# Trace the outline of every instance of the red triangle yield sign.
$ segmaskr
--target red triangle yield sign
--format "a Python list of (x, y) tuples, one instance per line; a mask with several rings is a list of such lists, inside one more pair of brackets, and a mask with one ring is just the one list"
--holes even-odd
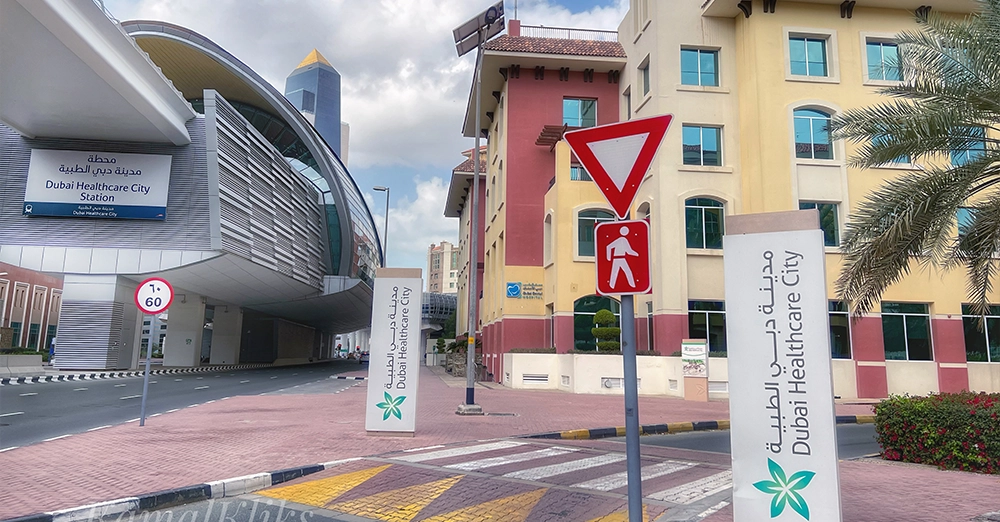
[(622, 122), (568, 132), (564, 136), (576, 156), (598, 186), (620, 219), (627, 219), (628, 213), (639, 187), (672, 120), (672, 114)]

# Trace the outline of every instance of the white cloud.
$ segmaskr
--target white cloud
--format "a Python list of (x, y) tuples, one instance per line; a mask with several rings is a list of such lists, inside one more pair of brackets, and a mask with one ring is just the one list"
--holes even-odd
[[(416, 187), (416, 198), (412, 201), (407, 196), (394, 203), (390, 202), (388, 238), (388, 266), (420, 268), (427, 270), (426, 263), (427, 248), (433, 243), (438, 243), (444, 240), (457, 243), (458, 220), (444, 217), (443, 210), (447, 193), (447, 186), (444, 180), (436, 176), (428, 181), (414, 180)], [(381, 235), (385, 221), (384, 214), (375, 214), (374, 219)], [(369, 192), (365, 197), (371, 207), (376, 199)]]

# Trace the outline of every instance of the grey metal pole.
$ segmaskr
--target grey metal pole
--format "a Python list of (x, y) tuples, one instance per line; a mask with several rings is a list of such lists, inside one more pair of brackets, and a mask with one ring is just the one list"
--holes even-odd
[(483, 36), (483, 27), (477, 30), (476, 91), (475, 126), (475, 144), (473, 154), (474, 165), (473, 169), (472, 214), (470, 218), (470, 259), (469, 310), (467, 356), (466, 374), (467, 378), (466, 400), (465, 405), (470, 406), (475, 404), (474, 390), (475, 382), (475, 342), (477, 322), (476, 315), (478, 300), (478, 249), (479, 195), (481, 118), (480, 114), (481, 100), (481, 68)]
[(387, 235), (389, 210), (390, 190), (388, 186), (385, 187), (386, 197), (386, 205), (384, 227), (383, 239), (384, 243), (383, 248), (383, 259), (382, 266), (384, 269), (387, 265), (387, 252), (388, 240)]
[(628, 510), (630, 522), (642, 522), (642, 498), (638, 403), (637, 380), (636, 345), (634, 302), (633, 295), (623, 295), (621, 301), (622, 346), (625, 386), (626, 445), (627, 461), (627, 478)]
[[(146, 407), (151, 363), (152, 343), (152, 334), (148, 343), (147, 344), (146, 361), (144, 377), (142, 399), (141, 401), (140, 426), (144, 426), (144, 423), (146, 415)], [(155, 325), (159, 314), (154, 314), (150, 323), (151, 325)]]

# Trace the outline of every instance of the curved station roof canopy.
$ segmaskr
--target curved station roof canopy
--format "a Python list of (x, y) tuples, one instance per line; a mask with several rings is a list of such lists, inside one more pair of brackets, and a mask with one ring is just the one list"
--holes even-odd
[(330, 274), (359, 278), (370, 282), (382, 260), (381, 245), (373, 219), (360, 191), (344, 165), (316, 130), (284, 96), (249, 67), (209, 39), (191, 30), (164, 22), (140, 20), (121, 22), (122, 29), (130, 35), (182, 95), (200, 112), (204, 89), (216, 90), (228, 101), (302, 174), (311, 181), (322, 194), (327, 214), (330, 260)]

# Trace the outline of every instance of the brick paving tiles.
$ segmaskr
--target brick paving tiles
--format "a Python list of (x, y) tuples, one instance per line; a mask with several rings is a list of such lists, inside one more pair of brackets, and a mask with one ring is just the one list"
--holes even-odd
[[(0, 453), (0, 468), (4, 473), (4, 485), (0, 490), (0, 519), (65, 508), (208, 481), (352, 457), (370, 457), (409, 449), (495, 439), (531, 433), (624, 425), (622, 397), (613, 395), (573, 395), (555, 391), (510, 390), (499, 386), (477, 387), (476, 400), (489, 413), (513, 413), (509, 416), (462, 417), (453, 413), (464, 397), (464, 379), (442, 378), (423, 367), (418, 403), (417, 433), (411, 438), (368, 436), (364, 429), (365, 381), (361, 381), (340, 393), (322, 393), (322, 383), (310, 386), (310, 392), (260, 396), (238, 396), (149, 419), (142, 429), (134, 422)], [(926, 467), (855, 461), (841, 463), (845, 520), (871, 522), (966, 520), (1000, 508), (1000, 479), (994, 476), (942, 472)], [(607, 500), (602, 509), (611, 515), (622, 504), (620, 488), (607, 492), (568, 487), (564, 476), (549, 486), (523, 489), (507, 485), (523, 478), (492, 479), (485, 468), (469, 470), (450, 469), (424, 462), (377, 460), (371, 465), (391, 465), (379, 473), (392, 478), (395, 468), (422, 470), (397, 479), (395, 489), (435, 484), (422, 494), (435, 497), (416, 511), (441, 520), (471, 518), (461, 510), (491, 502), (498, 509), (504, 505), (567, 515), (553, 520), (591, 520), (575, 517), (584, 495)], [(641, 424), (728, 419), (728, 402), (693, 403), (665, 397), (640, 397)], [(529, 442), (533, 451), (546, 447), (572, 448), (579, 451), (540, 456), (540, 462), (579, 459), (582, 452), (594, 457), (622, 451), (620, 444), (598, 440)], [(703, 455), (696, 469), (728, 469), (728, 456), (643, 447), (644, 465), (670, 460), (687, 461)], [(460, 499), (465, 484), (494, 484), (491, 495), (475, 497), (476, 505)], [(702, 511), (710, 522), (731, 520), (731, 507), (715, 504)], [(670, 488), (682, 471), (652, 477), (661, 492)], [(869, 414), (872, 408), (866, 405), (837, 405), (837, 414)], [(519, 453), (506, 450), (469, 456), (466, 461), (479, 461)], [(361, 471), (366, 460), (339, 466), (329, 472)], [(577, 472), (580, 483), (604, 477)], [(524, 463), (509, 462), (498, 469), (509, 475), (516, 465)], [(360, 500), (344, 493), (344, 502)], [(460, 464), (453, 459), (441, 463)]]

